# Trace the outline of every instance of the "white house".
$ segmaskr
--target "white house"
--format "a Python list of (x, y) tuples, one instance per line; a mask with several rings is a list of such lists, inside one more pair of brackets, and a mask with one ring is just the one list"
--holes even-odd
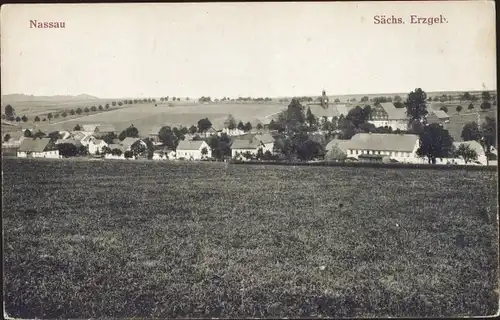
[(222, 129), (221, 133), (225, 133), (229, 136), (237, 136), (245, 134), (245, 131), (237, 128), (229, 129), (230, 128), (225, 128), (223, 129)]
[(231, 146), (231, 154), (232, 158), (243, 160), (244, 159), (246, 159), (242, 156), (247, 152), (254, 156), (256, 156), (258, 152), (258, 149), (261, 148), (261, 144), (257, 141), (252, 139), (247, 140), (243, 140), (239, 139), (238, 140), (234, 140)]
[(392, 102), (386, 103), (380, 103), (375, 105), (372, 109), (371, 118), (368, 122), (371, 123), (377, 127), (389, 127), (393, 130), (408, 130), (408, 119), (405, 108), (396, 108)]
[(108, 147), (108, 145), (104, 140), (98, 139), (93, 139), (89, 142), (88, 147), (89, 153), (93, 155), (97, 153), (101, 153), (104, 147)]
[(60, 158), (59, 151), (58, 151), (54, 142), (52, 142), (50, 138), (44, 138), (38, 139), (28, 138), (23, 140), (17, 151), (17, 156), (21, 158), (53, 158), (57, 159)]
[(262, 134), (258, 134), (253, 138), (256, 140), (260, 143), (264, 153), (267, 151), (273, 153), (274, 146), (275, 142), (275, 138), (270, 134), (268, 133), (264, 133)]
[[(189, 141), (183, 140), (178, 144), (176, 151), (176, 158), (179, 159), (183, 158), (187, 160), (199, 160), (205, 157), (209, 157), (212, 151), (210, 147), (206, 142), (201, 140), (193, 141)], [(202, 155), (202, 151), (205, 147), (207, 151), (206, 155)]]
[(359, 155), (373, 155), (388, 156), (393, 159), (403, 163), (422, 163), (422, 158), (418, 157), (416, 153), (419, 147), (419, 139), (418, 135), (410, 134), (387, 134), (365, 133), (358, 133), (348, 140), (339, 144), (338, 141), (330, 142), (325, 149), (328, 151), (333, 145), (337, 145), (346, 153), (347, 157), (351, 157), (357, 159)]

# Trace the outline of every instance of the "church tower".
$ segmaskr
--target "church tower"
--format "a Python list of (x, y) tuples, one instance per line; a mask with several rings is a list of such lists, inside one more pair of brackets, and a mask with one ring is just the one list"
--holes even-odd
[(326, 96), (326, 92), (324, 89), (322, 92), (321, 102), (321, 106), (326, 109), (327, 107), (328, 109), (328, 97)]

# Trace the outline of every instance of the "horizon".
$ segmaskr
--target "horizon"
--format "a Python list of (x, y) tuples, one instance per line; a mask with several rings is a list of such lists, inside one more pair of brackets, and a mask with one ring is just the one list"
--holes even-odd
[[(496, 91), (495, 15), (489, 2), (458, 2), (452, 6), (448, 3), (430, 2), (423, 6), (417, 3), (249, 3), (100, 4), (84, 5), (67, 4), (11, 5), (2, 6), (2, 96), (22, 92), (36, 96), (77, 95), (84, 93), (104, 99), (174, 96), (185, 97), (277, 97), (316, 96), (325, 88), (329, 96), (368, 95), (409, 92), (419, 87), (428, 92)], [(429, 15), (434, 12), (442, 12), (450, 22), (445, 25), (373, 25), (373, 16), (385, 12), (403, 16), (411, 14)], [(66, 29), (30, 29), (29, 20), (65, 20)], [(469, 71), (463, 72), (465, 63), (470, 65)], [(335, 30), (355, 30), (348, 33)]]

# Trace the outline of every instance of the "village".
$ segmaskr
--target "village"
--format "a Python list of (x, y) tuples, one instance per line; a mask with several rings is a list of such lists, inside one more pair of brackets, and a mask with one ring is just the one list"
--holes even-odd
[[(349, 162), (411, 163), (424, 163), (466, 165), (496, 165), (496, 138), (481, 136), (478, 123), (475, 135), (469, 132), (474, 123), (465, 125), (462, 134), (464, 141), (455, 142), (446, 131), (450, 118), (443, 108), (439, 109), (429, 108), (419, 120), (427, 126), (438, 128), (446, 137), (437, 140), (450, 140), (447, 146), (443, 144), (431, 153), (422, 152), (422, 135), (410, 130), (411, 122), (403, 103), (398, 98), (395, 102), (381, 99), (364, 102), (353, 108), (349, 108), (344, 104), (330, 103), (325, 91), (311, 104), (312, 98), (293, 98), (287, 110), (277, 114), (265, 124), (259, 123), (253, 128), (250, 122), (237, 121), (230, 113), (223, 127), (216, 127), (207, 117), (188, 127), (154, 126), (147, 132), (141, 132), (132, 125), (120, 132), (111, 124), (90, 124), (76, 125), (73, 131), (33, 132), (28, 129), (3, 135), (2, 148), (10, 148), (18, 158), (47, 158), (52, 159), (73, 158), (99, 160), (130, 160), (145, 159), (157, 161), (219, 161), (242, 160), (278, 161), (289, 160), (312, 161), (323, 160)], [(486, 118), (485, 129), (491, 131), (497, 126), (494, 119)]]

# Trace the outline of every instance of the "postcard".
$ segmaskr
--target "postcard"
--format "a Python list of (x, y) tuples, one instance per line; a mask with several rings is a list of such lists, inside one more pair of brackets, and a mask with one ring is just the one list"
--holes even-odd
[(87, 318), (286, 318), (487, 317), (499, 314), (499, 288), (496, 31), (494, 1), (411, 1), (343, 2), (192, 2), (180, 3), (6, 4), (1, 7), (1, 67), (2, 194), (4, 317), (12, 319)]

